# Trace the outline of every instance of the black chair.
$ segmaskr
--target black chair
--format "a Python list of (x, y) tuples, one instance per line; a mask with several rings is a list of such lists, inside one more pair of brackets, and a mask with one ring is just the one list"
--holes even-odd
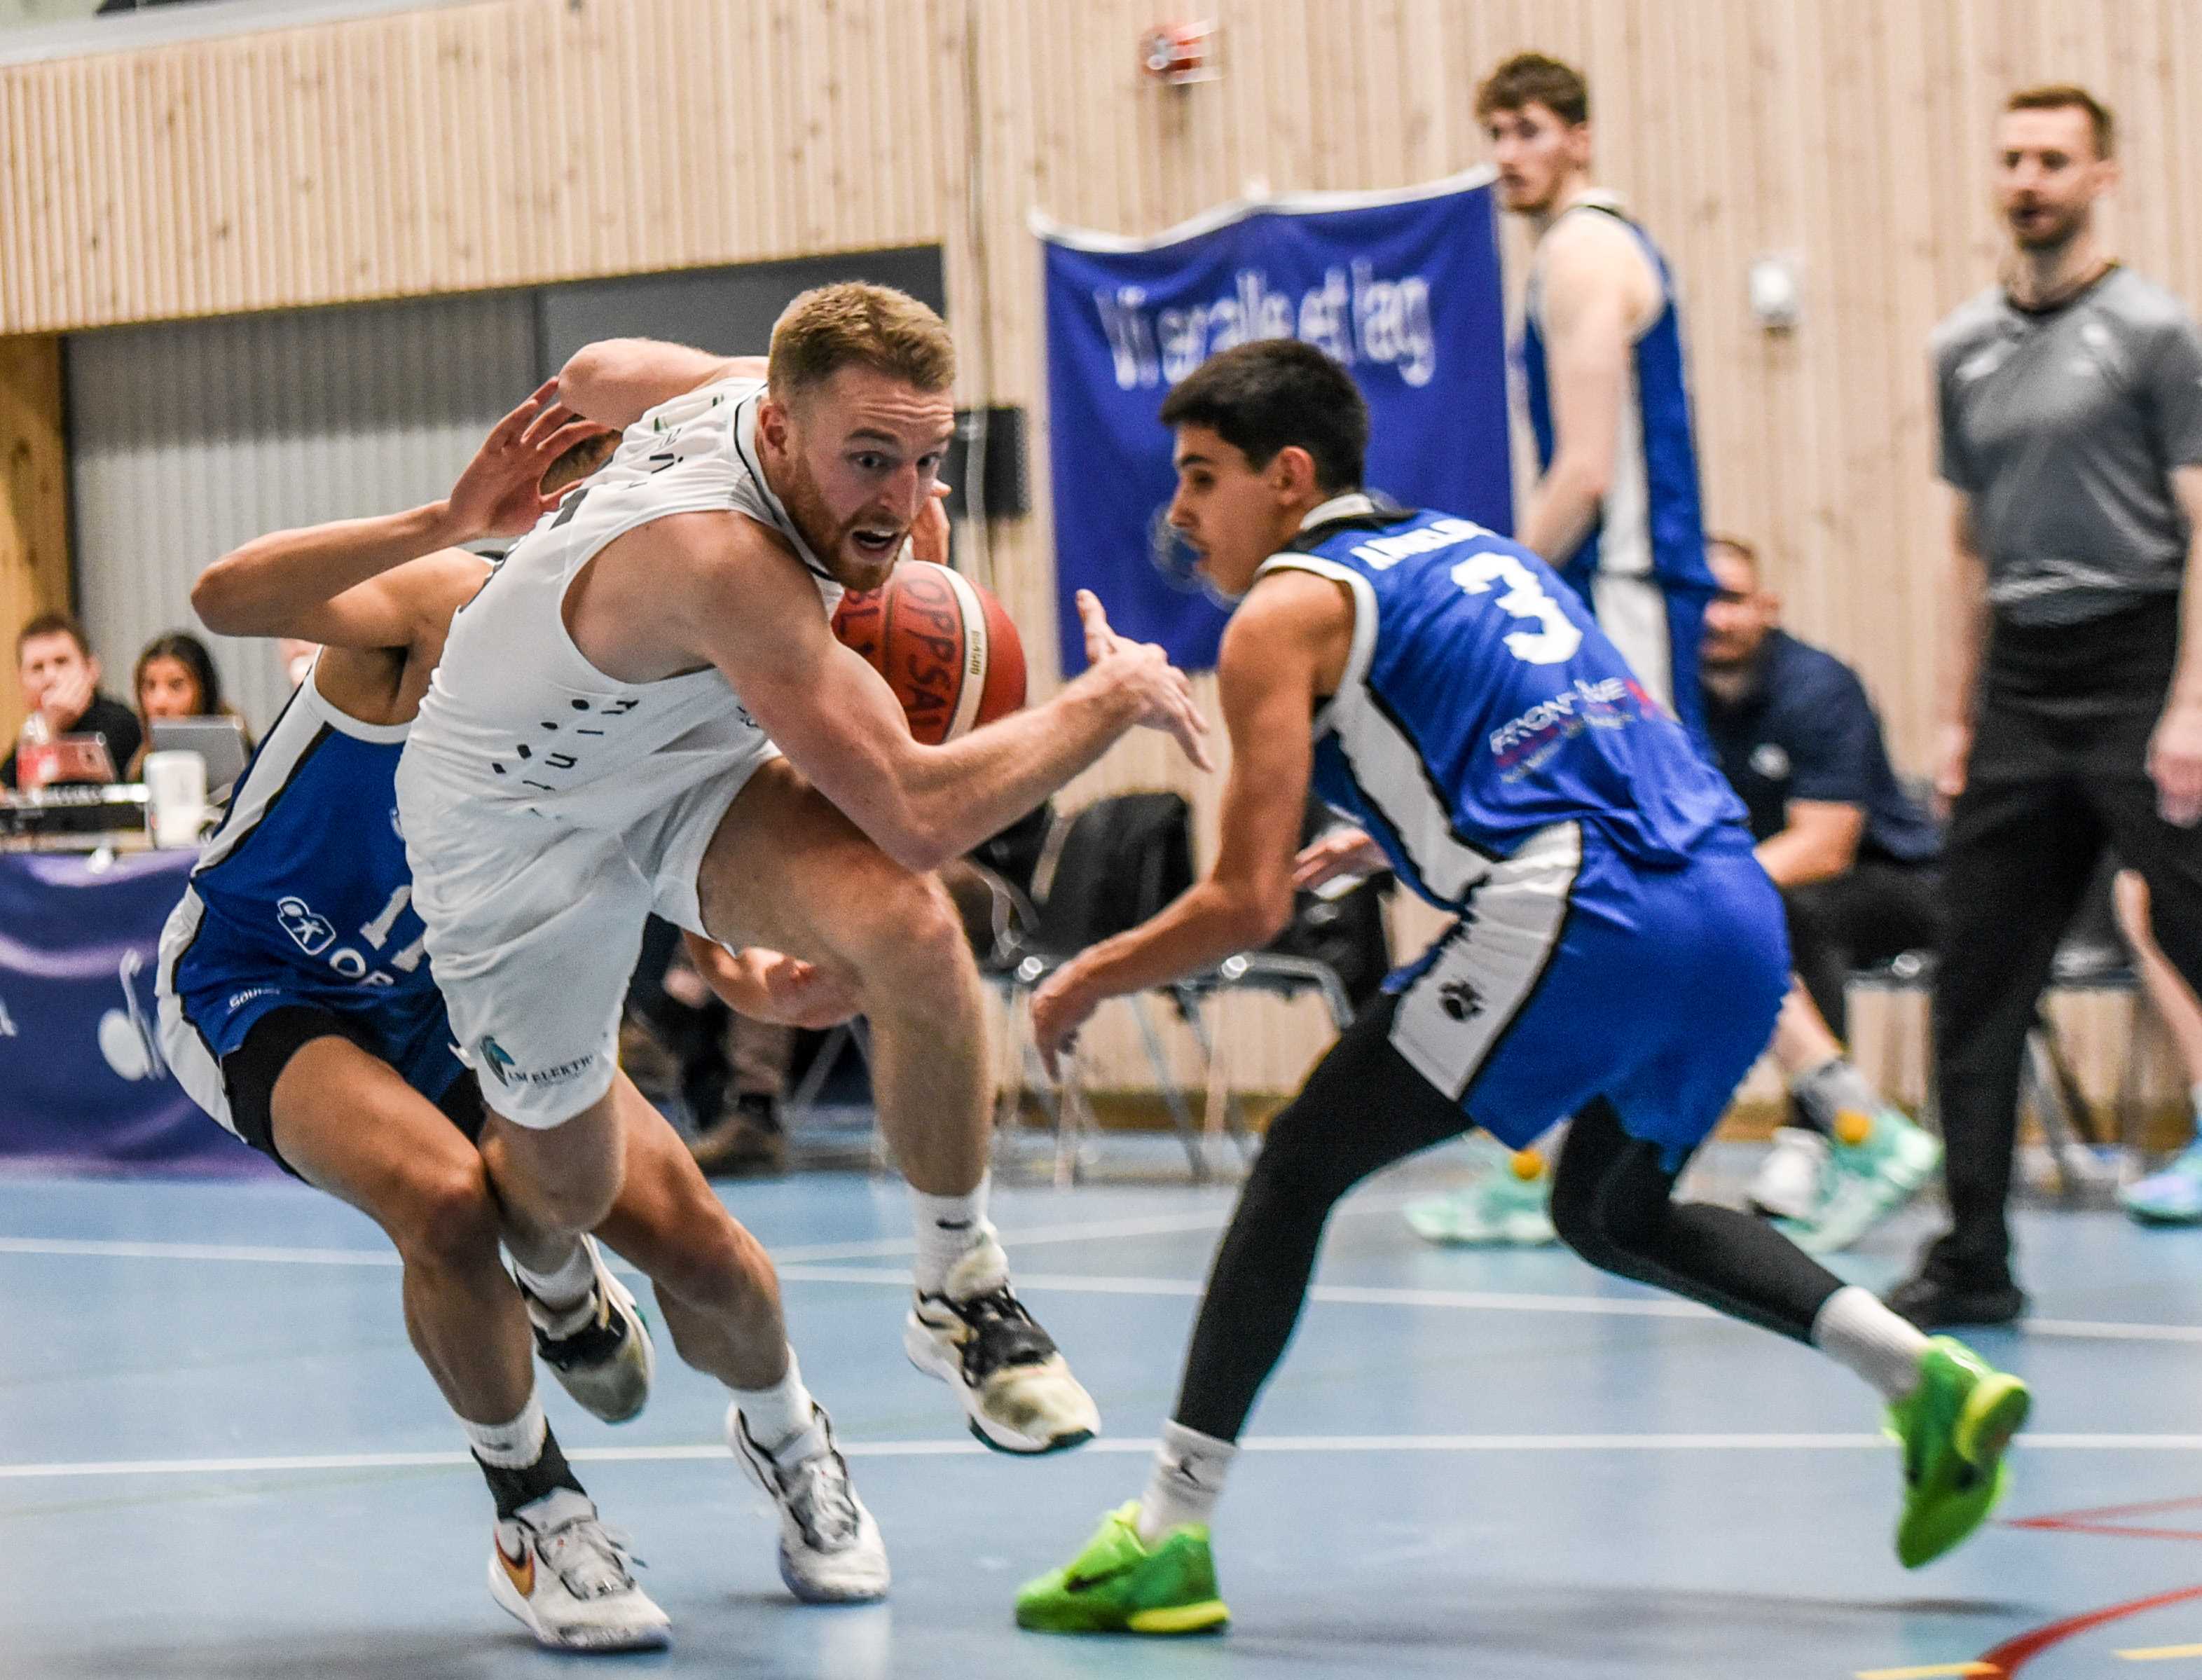
[[(1066, 961), (1096, 943), (1150, 918), (1193, 883), (1192, 819), (1187, 802), (1174, 793), (1141, 793), (1106, 797), (1050, 824), (1027, 896), (981, 865), (969, 866), (986, 882), (992, 903), (980, 956), (981, 972), (1007, 1004), (1014, 1080), (1004, 1082), (1004, 1118), (1018, 1111), (1025, 1089), (1038, 1091), (1056, 1131), (1056, 1182), (1075, 1181), (1080, 1149), (1096, 1129), (1074, 1055), (1059, 1094), (1051, 1098), (1019, 1003)], [(1170, 1075), (1167, 1055), (1145, 997), (1135, 994), (1122, 1000), (1136, 1023), (1147, 1057), (1196, 1182), (1210, 1176), (1196, 1122)]]
[[(1080, 1145), (1092, 1129), (1092, 1111), (1075, 1070), (1051, 1105), (1016, 1004), (1078, 952), (1151, 917), (1194, 882), (1191, 813), (1184, 799), (1173, 793), (1134, 793), (1104, 799), (1054, 824), (1042, 848), (1029, 898), (996, 875), (989, 881), (990, 905), (966, 909), (984, 972), (1010, 1006), (1013, 1078), (1004, 1085), (1007, 1110), (1014, 1113), (1029, 1082), (1056, 1127), (1057, 1182), (1075, 1180)], [(1196, 1182), (1204, 1182), (1212, 1173), (1203, 1145), (1205, 1133), (1228, 1134), (1245, 1158), (1253, 1146), (1239, 1095), (1228, 1088), (1204, 1005), (1226, 991), (1253, 990), (1289, 999), (1311, 991), (1323, 998), (1335, 1029), (1342, 1031), (1354, 1014), (1345, 984), (1334, 965), (1307, 952), (1332, 949), (1339, 923), (1381, 909), (1373, 899), (1340, 909), (1341, 900), (1303, 893), (1293, 926), (1269, 949), (1233, 955), (1210, 971), (1162, 987), (1188, 1029), (1202, 1059), (1206, 1101), (1198, 1122), (1171, 1075), (1168, 1056), (1146, 995), (1123, 998)]]
[[(2031, 1105), (2057, 1168), (2059, 1194), (2065, 1201), (2089, 1200), (2116, 1186), (2117, 1173), (2095, 1152), (2105, 1145), (2126, 1143), (2131, 1135), (2131, 1116), (2137, 1102), (2136, 1058), (2126, 1058), (2114, 1099), (2111, 1132), (2106, 1135), (2095, 1122), (2058, 1026), (2046, 1007), (2038, 1006), (2022, 1068), (2019, 1100), (2022, 1111)], [(2053, 958), (2049, 989), (2139, 993), (2139, 979), (2123, 947), (2087, 936), (2068, 939)], [(1931, 996), (1936, 958), (1931, 952), (1910, 952), (1851, 975), (1849, 983), (1882, 992)], [(1922, 1120), (1939, 1129), (1931, 1019)]]

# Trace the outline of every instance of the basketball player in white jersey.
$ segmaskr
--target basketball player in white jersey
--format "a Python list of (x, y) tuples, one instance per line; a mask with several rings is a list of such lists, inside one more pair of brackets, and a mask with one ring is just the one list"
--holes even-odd
[[(543, 510), (545, 463), (561, 472), (591, 440), (546, 386), (495, 428), (447, 498), (404, 513), (275, 533), (245, 544), (201, 575), (192, 600), (209, 627), (233, 634), (310, 636), (320, 651), (250, 768), (162, 937), (159, 983), (162, 1042), (180, 1080), (216, 1120), (299, 1177), (368, 1212), (400, 1251), (408, 1331), (459, 1419), (495, 1499), (498, 1518), (487, 1578), (495, 1600), (550, 1648), (598, 1652), (663, 1645), (668, 1618), (633, 1580), (623, 1544), (604, 1529), (549, 1428), (535, 1391), (529, 1338), (581, 1406), (606, 1422), (631, 1418), (647, 1400), (654, 1364), (648, 1331), (629, 1294), (586, 1244), (515, 1245), (521, 1289), (499, 1264), (499, 1210), (475, 1144), (483, 1117), (478, 1081), (459, 1063), (422, 945), (394, 811), (396, 765), (454, 613), (482, 586), (490, 565), (456, 544), (526, 530)], [(626, 1173), (600, 1235), (653, 1279), (665, 1324), (683, 1359), (729, 1388), (728, 1447), (779, 1506), (781, 1575), (798, 1596), (816, 1602), (877, 1599), (888, 1585), (886, 1551), (789, 1349), (772, 1263), (715, 1199), (673, 1129), (621, 1076), (615, 1082)], [(717, 967), (730, 1002), (753, 1013), (814, 1027), (846, 1017), (854, 1000), (802, 964), (748, 951)]]
[[(1527, 221), (1534, 236), (1519, 364), (1540, 469), (1516, 532), (1581, 596), (1646, 687), (1702, 742), (1699, 650), (1716, 584), (1706, 557), (1692, 407), (1675, 285), (1662, 252), (1614, 195), (1592, 184), (1593, 141), (1587, 83), (1574, 68), (1538, 53), (1522, 53), (1499, 64), (1477, 91), (1476, 110), (1490, 137), (1502, 204)], [(1939, 1147), (1874, 1089), (1850, 1063), (1800, 985), (1786, 1001), (1771, 1046), (1805, 1125), (1786, 1129), (1753, 1194), (1763, 1210), (1789, 1217), (1807, 1245), (1846, 1246), (1916, 1193), (1939, 1164)], [(1515, 1158), (1512, 1172), (1487, 1171), (1468, 1193), (1410, 1209), (1410, 1224), (1434, 1241), (1550, 1241), (1542, 1158), (1531, 1150)]]
[(482, 1150), (509, 1217), (551, 1237), (592, 1228), (619, 1191), (621, 1168), (610, 1088), (621, 999), (651, 911), (723, 945), (785, 951), (849, 983), (873, 1029), (874, 1090), (883, 1129), (914, 1194), (916, 1294), (904, 1341), (913, 1363), (955, 1386), (973, 1433), (999, 1451), (1036, 1454), (1080, 1444), (1098, 1427), (1094, 1405), (1010, 1288), (1006, 1260), (986, 1215), (989, 1099), (979, 976), (956, 913), (930, 871), (1000, 830), (1141, 723), (1171, 731), (1201, 765), (1204, 728), (1185, 681), (1157, 649), (1119, 640), (1091, 598), (1082, 603), (1092, 665), (1047, 702), (937, 748), (916, 744), (886, 683), (830, 634), (829, 615), (845, 590), (882, 584), (928, 497), (953, 429), (953, 346), (936, 314), (891, 289), (848, 283), (799, 296), (775, 325), (763, 384), (703, 353), (631, 340), (583, 351), (559, 377), (561, 397), (586, 418), (626, 429), (614, 458), (518, 545), (457, 619), (398, 774), (400, 807), (430, 953), (461, 1052), (478, 1070), (490, 1111)]

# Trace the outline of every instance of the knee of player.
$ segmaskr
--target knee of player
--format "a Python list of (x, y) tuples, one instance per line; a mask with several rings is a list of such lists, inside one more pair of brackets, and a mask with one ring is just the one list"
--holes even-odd
[(1567, 1246), (1590, 1264), (1610, 1271), (1624, 1270), (1622, 1261), (1629, 1253), (1641, 1248), (1668, 1205), (1663, 1197), (1650, 1201), (1640, 1200), (1634, 1186), (1596, 1187), (1569, 1178), (1563, 1165), (1555, 1176), (1549, 1211), (1556, 1233)]
[(469, 1151), (464, 1155), (415, 1166), (383, 1222), (407, 1262), (432, 1264), (447, 1269), (496, 1263), (499, 1230), (499, 1209), (480, 1156)]
[(695, 1226), (665, 1275), (656, 1279), (658, 1287), (693, 1306), (733, 1311), (777, 1300), (777, 1274), (762, 1248), (744, 1229), (721, 1211), (718, 1218)]
[(974, 963), (959, 918), (945, 889), (933, 875), (905, 875), (882, 884), (854, 907), (859, 920), (857, 966), (866, 981), (894, 984), (898, 976), (921, 978), (933, 996), (943, 995), (949, 976)]
[(546, 1225), (554, 1230), (577, 1233), (592, 1230), (611, 1214), (620, 1188), (619, 1177), (615, 1175), (602, 1182), (577, 1178), (535, 1188), (521, 1216), (530, 1222)]

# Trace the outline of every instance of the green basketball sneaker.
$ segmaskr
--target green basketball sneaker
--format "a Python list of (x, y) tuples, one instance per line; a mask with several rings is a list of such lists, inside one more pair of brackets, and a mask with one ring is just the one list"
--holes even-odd
[(1920, 1383), (1910, 1396), (1889, 1407), (1889, 1432), (1903, 1445), (1905, 1488), (1896, 1539), (1898, 1556), (1905, 1568), (1917, 1568), (1958, 1546), (1983, 1522), (2001, 1496), (2007, 1474), (2003, 1454), (2030, 1411), (2030, 1391), (2020, 1379), (1993, 1369), (1958, 1341), (1937, 1336), (1922, 1362)]
[(1888, 1105), (1881, 1105), (1871, 1114), (1846, 1110), (1834, 1117), (1830, 1162), (1820, 1202), (1798, 1226), (1785, 1227), (1799, 1247), (1812, 1253), (1836, 1253), (1849, 1247), (1916, 1196), (1940, 1166), (1944, 1149), (1940, 1141)]
[(1478, 1170), (1470, 1182), (1457, 1191), (1419, 1200), (1404, 1209), (1404, 1219), (1418, 1236), (1440, 1246), (1539, 1247), (1558, 1241), (1549, 1214), (1551, 1177), (1540, 1152), (1534, 1148), (1513, 1152), (1484, 1134), (1470, 1137), (1464, 1151)]
[(1139, 1506), (1135, 1500), (1106, 1514), (1097, 1533), (1071, 1564), (1027, 1583), (1017, 1594), (1016, 1615), (1018, 1625), (1027, 1630), (1061, 1633), (1128, 1632), (1149, 1635), (1177, 1635), (1222, 1630), (1229, 1612), (1218, 1595), (1208, 1530), (1204, 1524), (1174, 1527), (1150, 1548), (1136, 1530)]

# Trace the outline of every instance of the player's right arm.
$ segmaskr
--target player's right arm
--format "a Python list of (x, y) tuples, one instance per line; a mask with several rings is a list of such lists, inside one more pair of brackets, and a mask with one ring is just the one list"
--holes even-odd
[(556, 382), (562, 398), (579, 414), (596, 422), (624, 431), (651, 409), (707, 384), (732, 377), (765, 378), (768, 361), (761, 357), (726, 357), (668, 342), (642, 339), (618, 339), (594, 342), (576, 351), (559, 371)]
[(930, 870), (969, 851), (1029, 811), (1096, 759), (1121, 735), (1139, 724), (1170, 731), (1198, 767), (1210, 767), (1202, 740), (1207, 730), (1185, 680), (1158, 647), (1116, 638), (1093, 596), (1079, 597), (1091, 666), (1049, 700), (937, 747), (915, 742), (892, 692), (867, 662), (834, 640), (811, 580), (790, 556), (739, 515), (674, 515), (656, 524), (668, 543), (666, 598), (680, 635), (721, 673), (787, 759), (889, 855), (912, 870)]
[(558, 398), (553, 380), (503, 419), (484, 442), (446, 498), (402, 513), (274, 533), (250, 541), (207, 568), (192, 587), (192, 606), (209, 630), (237, 636), (288, 636), (341, 647), (383, 650), (409, 645), (419, 630), (422, 598), (445, 601), (448, 589), (423, 589), (417, 574), (467, 572), (469, 590), (480, 581), (481, 563), (456, 546), (482, 537), (523, 533), (556, 503), (539, 489), (544, 473), (565, 451), (602, 428), (579, 420)]
[(1948, 616), (1940, 719), (1940, 757), (1935, 783), (1936, 792), (1946, 799), (1954, 800), (1964, 791), (1972, 744), (1976, 686), (1988, 622), (1985, 563), (1975, 545), (1969, 499), (1959, 494), (1953, 511), (1949, 578), (1953, 610)]

